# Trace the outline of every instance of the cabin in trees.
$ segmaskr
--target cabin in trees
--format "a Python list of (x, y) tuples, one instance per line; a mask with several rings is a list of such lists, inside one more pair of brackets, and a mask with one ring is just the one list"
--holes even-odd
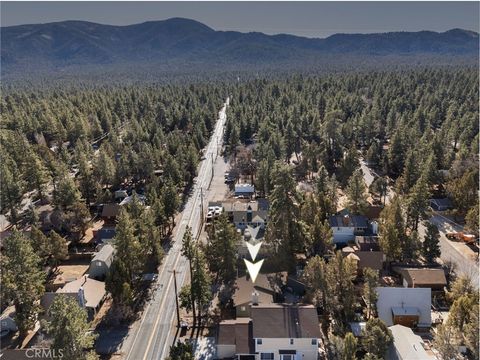
[(86, 309), (88, 314), (89, 319), (93, 319), (96, 314), (103, 303), (105, 299), (106, 295), (105, 283), (88, 277), (89, 276), (85, 275), (76, 280), (69, 282), (55, 292), (49, 292), (45, 293), (41, 300), (41, 305), (45, 311), (47, 313), (56, 296), (63, 295), (71, 297), (76, 299), (81, 307)]
[(357, 248), (359, 247), (353, 246), (354, 247), (347, 246), (342, 249), (342, 254), (347, 258), (353, 261), (356, 266), (357, 272), (360, 277), (363, 273), (364, 269), (369, 268), (377, 271), (382, 270), (385, 259), (385, 254), (381, 251), (362, 251)]
[(108, 204), (104, 204), (102, 210), (101, 216), (104, 221), (107, 222), (114, 222), (116, 218), (119, 214), (121, 208), (119, 204), (114, 203), (110, 203)]
[(316, 310), (314, 306), (308, 305), (297, 305), (279, 304), (261, 305), (251, 307), (251, 317), (222, 321), (219, 326), (217, 342), (217, 358), (222, 359), (229, 358), (250, 359), (294, 360), (298, 359), (307, 360), (316, 360), (318, 356), (318, 340), (321, 334)]
[(329, 217), (329, 222), (333, 232), (333, 240), (334, 244), (345, 244), (351, 242), (355, 240), (355, 236), (368, 234), (369, 230), (369, 224), (368, 219), (362, 215), (340, 214)]
[(390, 326), (398, 324), (410, 327), (423, 327), (427, 328), (431, 326), (431, 289), (427, 288), (413, 288), (391, 287), (377, 287), (378, 298), (377, 303), (377, 309), (378, 317), (385, 322), (386, 326)]
[(447, 284), (445, 273), (443, 269), (439, 268), (431, 269), (433, 268), (394, 268), (394, 271), (401, 275), (402, 279), (402, 283), (404, 287), (415, 288), (430, 288), (434, 292), (443, 292)]
[(380, 249), (377, 236), (355, 236), (355, 244), (342, 248), (342, 254), (353, 261), (356, 264), (358, 275), (362, 275), (364, 269), (368, 267), (375, 270), (382, 270), (385, 259), (384, 253)]
[(388, 359), (403, 360), (429, 360), (436, 359), (426, 352), (422, 338), (414, 333), (411, 328), (401, 325), (394, 325), (389, 327), (393, 337), (393, 342), (388, 351), (387, 356)]
[(110, 269), (111, 265), (113, 261), (115, 250), (113, 246), (108, 243), (101, 248), (99, 252), (97, 252), (91, 261), (89, 269), (89, 277), (97, 279), (104, 279)]

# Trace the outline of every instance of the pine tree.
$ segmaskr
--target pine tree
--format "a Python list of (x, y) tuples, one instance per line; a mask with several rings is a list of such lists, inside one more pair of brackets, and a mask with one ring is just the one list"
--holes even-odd
[(170, 347), (170, 352), (168, 358), (165, 360), (194, 360), (195, 358), (194, 354), (194, 350), (191, 344), (186, 342), (182, 342), (180, 341)]
[(368, 204), (367, 201), (367, 197), (365, 191), (365, 185), (362, 173), (360, 169), (357, 169), (350, 178), (348, 184), (346, 191), (348, 200), (347, 208), (354, 214), (360, 214), (364, 212)]
[(418, 230), (418, 225), (420, 221), (426, 219), (426, 211), (428, 207), (428, 197), (429, 193), (428, 190), (427, 185), (423, 178), (420, 178), (416, 183), (408, 196), (406, 203), (407, 223), (411, 230)]
[(91, 218), (90, 213), (85, 203), (77, 201), (77, 202), (73, 204), (70, 208), (68, 219), (69, 231), (73, 233), (76, 233), (78, 238), (82, 238), (85, 234), (85, 233), (88, 228)]
[(80, 194), (76, 185), (72, 178), (66, 173), (60, 180), (57, 185), (54, 191), (54, 204), (58, 206), (61, 209), (68, 209), (80, 200)]
[(47, 325), (48, 333), (52, 336), (53, 340), (51, 348), (62, 354), (62, 358), (69, 360), (91, 360), (97, 357), (94, 352), (87, 350), (93, 347), (95, 336), (89, 332), (90, 328), (87, 319), (87, 314), (86, 310), (80, 307), (76, 299), (62, 295), (58, 295), (55, 299), (49, 309), (50, 320)]
[(31, 244), (34, 251), (40, 258), (44, 264), (51, 254), (51, 248), (50, 241), (46, 235), (39, 229), (35, 226), (32, 226), (30, 234)]
[(197, 314), (199, 321), (201, 318), (202, 310), (208, 303), (211, 299), (212, 295), (211, 290), (211, 281), (209, 273), (208, 274), (207, 269), (205, 257), (202, 251), (198, 249), (196, 250), (193, 268), (193, 276), (191, 280), (192, 293), (196, 303)]
[(294, 259), (293, 254), (297, 251), (304, 251), (304, 234), (301, 228), (299, 216), (299, 209), (300, 197), (296, 189), (296, 184), (289, 167), (277, 164), (273, 178), (274, 187), (270, 195), (270, 217), (267, 230), (267, 239), (277, 250), (279, 258), (291, 269), (294, 267)]
[(321, 256), (333, 251), (333, 232), (327, 219), (322, 222), (319, 214), (317, 214), (314, 219), (314, 223), (310, 225), (309, 231), (311, 239), (312, 246), (312, 250), (313, 254)]
[(436, 332), (434, 333), (433, 344), (434, 347), (438, 352), (441, 358), (446, 360), (459, 359), (458, 345), (460, 345), (458, 333), (450, 326), (447, 324), (441, 324), (436, 327)]
[(13, 302), (15, 309), (15, 320), (21, 337), (25, 336), (29, 330), (33, 329), (40, 309), (39, 301), (44, 292), (44, 287), (45, 275), (40, 266), (40, 259), (33, 249), (29, 240), (21, 233), (14, 231), (11, 235), (4, 240), (1, 261), (1, 277), (3, 300)]
[(103, 148), (99, 150), (99, 154), (94, 163), (93, 170), (93, 175), (98, 183), (105, 185), (112, 185), (115, 178), (115, 174), (116, 170), (114, 161)]
[(209, 233), (208, 242), (205, 255), (211, 272), (215, 273), (220, 281), (226, 284), (234, 280), (236, 276), (236, 263), (237, 245), (240, 240), (240, 238), (233, 224), (229, 223), (227, 215), (223, 214), (215, 220), (210, 232)]
[(381, 155), (381, 148), (377, 141), (373, 141), (367, 152), (366, 157), (367, 160), (370, 164), (377, 165), (380, 163)]
[(358, 153), (354, 144), (351, 144), (344, 158), (340, 171), (341, 176), (340, 177), (340, 182), (344, 185), (349, 184), (351, 177), (355, 175), (356, 171), (359, 167)]
[(367, 321), (364, 333), (362, 340), (362, 344), (366, 352), (375, 356), (382, 360), (385, 356), (388, 348), (393, 341), (393, 337), (391, 332), (382, 320), (378, 318), (372, 318)]
[(29, 164), (27, 168), (26, 177), (26, 181), (36, 189), (40, 199), (43, 200), (44, 198), (44, 194), (45, 186), (49, 179), (47, 171), (40, 158), (33, 152), (31, 152), (28, 160)]
[(166, 218), (170, 220), (169, 224), (170, 230), (174, 223), (175, 215), (178, 209), (180, 201), (177, 192), (176, 186), (172, 182), (167, 182), (164, 188), (162, 201), (165, 214)]
[(25, 185), (25, 181), (22, 180), (21, 173), (16, 164), (13, 160), (7, 157), (2, 152), (1, 156), (0, 167), (0, 203), (2, 209), (8, 209), (11, 215), (11, 222), (14, 223), (17, 221), (16, 216), (12, 216), (16, 214), (21, 201)]
[(477, 200), (477, 203), (471, 208), (468, 211), (465, 218), (466, 225), (466, 229), (472, 233), (477, 235), (478, 237), (480, 227), (479, 222), (480, 215), (479, 214), (479, 203)]
[(400, 131), (396, 130), (393, 136), (388, 150), (387, 157), (389, 173), (395, 178), (399, 176), (402, 172), (404, 164), (404, 147), (402, 139), (403, 137)]
[(416, 151), (410, 150), (407, 154), (405, 161), (405, 163), (401, 177), (398, 180), (398, 186), (400, 194), (408, 194), (417, 181), (419, 176), (418, 171), (418, 164), (416, 158)]
[(380, 216), (379, 231), (379, 244), (389, 261), (397, 261), (401, 259), (406, 238), (405, 230), (405, 226), (399, 199), (398, 197), (394, 197), (389, 205), (385, 207)]
[(386, 201), (386, 197), (388, 192), (388, 185), (387, 180), (383, 177), (377, 177), (371, 184), (369, 188), (369, 191), (374, 195), (378, 196), (380, 201), (385, 205)]
[(367, 321), (371, 317), (375, 310), (377, 300), (378, 296), (376, 289), (378, 287), (379, 277), (378, 271), (367, 267), (363, 271), (364, 280), (363, 293), (365, 300), (366, 298), (367, 307), (366, 311)]
[(436, 225), (427, 221), (426, 228), (426, 232), (423, 243), (422, 248), (422, 254), (428, 263), (431, 263), (435, 261), (435, 259), (440, 257), (441, 253), (439, 241), (440, 234), (438, 229)]
[(344, 344), (342, 360), (356, 360), (357, 342), (358, 344), (357, 338), (350, 332), (348, 333), (347, 333), (344, 340)]
[(122, 209), (118, 218), (118, 224), (116, 228), (116, 233), (114, 241), (116, 253), (109, 272), (106, 279), (106, 288), (112, 295), (114, 302), (121, 306), (130, 306), (132, 303), (134, 288), (134, 276), (142, 270), (144, 262), (142, 260), (143, 256), (142, 248), (138, 238), (134, 235), (135, 225), (129, 214), (126, 210)]
[(116, 256), (121, 262), (125, 264), (125, 267), (130, 279), (132, 279), (134, 275), (140, 271), (142, 267), (142, 258), (141, 260), (142, 250), (141, 245), (138, 238), (134, 234), (135, 225), (134, 221), (126, 210), (122, 210), (118, 218), (118, 223), (116, 229), (116, 234), (114, 239), (114, 243), (116, 248)]
[(317, 306), (321, 306), (324, 311), (328, 311), (327, 300), (330, 296), (329, 292), (329, 288), (327, 287), (326, 270), (327, 265), (323, 258), (319, 256), (315, 256), (309, 259), (302, 276), (306, 286), (308, 296), (313, 303)]
[(330, 312), (335, 320), (338, 332), (344, 332), (347, 323), (353, 319), (355, 302), (355, 291), (353, 281), (356, 276), (356, 268), (353, 262), (343, 256), (339, 250), (336, 254), (329, 262), (327, 268), (326, 277), (330, 295), (327, 303), (330, 309)]
[(49, 233), (50, 243), (50, 251), (52, 258), (52, 262), (55, 268), (56, 268), (61, 261), (66, 259), (68, 255), (68, 248), (66, 239), (62, 237), (57, 233), (53, 230)]

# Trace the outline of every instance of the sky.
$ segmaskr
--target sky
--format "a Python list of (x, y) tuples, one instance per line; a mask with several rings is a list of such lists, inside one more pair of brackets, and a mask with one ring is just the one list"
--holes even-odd
[(445, 31), (456, 27), (479, 32), (479, 2), (349, 2), (178, 2), (122, 2), (118, 1), (106, 2), (45, 2), (41, 1), (23, 2), (15, 2), (1, 1), (1, 26), (40, 23), (69, 20), (83, 20), (112, 25), (128, 25), (147, 21), (167, 19), (173, 17), (183, 17), (197, 20), (217, 30), (231, 30), (245, 32), (257, 31), (269, 34), (287, 33), (302, 36), (323, 38), (335, 33), (365, 33), (395, 31), (418, 31), (422, 30)]

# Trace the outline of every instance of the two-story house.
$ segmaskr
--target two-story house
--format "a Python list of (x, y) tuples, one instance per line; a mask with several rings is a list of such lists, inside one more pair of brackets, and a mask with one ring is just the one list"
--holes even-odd
[(355, 240), (355, 236), (362, 235), (366, 234), (369, 229), (369, 225), (368, 220), (365, 216), (359, 215), (352, 215), (346, 214), (344, 215), (338, 214), (330, 217), (329, 220), (330, 226), (333, 232), (333, 240), (334, 244), (345, 244), (349, 242), (353, 242)]
[(267, 200), (263, 199), (259, 199), (252, 201), (230, 201), (221, 203), (224, 212), (237, 229), (243, 230), (247, 228), (247, 226), (264, 228), (268, 221), (268, 214), (269, 204)]
[(245, 360), (316, 360), (318, 356), (318, 340), (320, 336), (320, 328), (316, 309), (310, 305), (271, 304), (267, 305), (252, 306), (250, 319), (244, 318), (220, 322), (219, 335), (217, 341), (217, 358), (233, 358)]

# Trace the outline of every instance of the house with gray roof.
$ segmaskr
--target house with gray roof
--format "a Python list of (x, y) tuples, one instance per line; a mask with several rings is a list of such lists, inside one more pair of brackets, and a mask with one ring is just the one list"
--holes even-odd
[(251, 307), (251, 317), (234, 320), (224, 321), (220, 323), (217, 342), (217, 358), (258, 359), (287, 360), (318, 360), (318, 340), (320, 336), (320, 327), (316, 310), (314, 306), (310, 305), (273, 304), (264, 305), (260, 304)]
[(393, 342), (388, 351), (387, 358), (394, 360), (433, 360), (437, 358), (433, 355), (429, 355), (425, 349), (425, 345), (421, 337), (415, 334), (410, 328), (400, 325), (394, 325), (389, 327), (390, 330), (393, 336)]
[(114, 257), (115, 251), (114, 247), (110, 244), (106, 244), (101, 247), (100, 251), (96, 253), (91, 261), (88, 273), (91, 278), (98, 279), (104, 279), (106, 276), (111, 266)]
[(41, 299), (40, 304), (48, 315), (48, 311), (56, 296), (63, 295), (76, 299), (81, 307), (86, 309), (90, 320), (95, 316), (95, 315), (104, 301), (106, 294), (105, 282), (95, 280), (85, 275), (76, 280), (69, 282), (55, 292), (46, 292)]

